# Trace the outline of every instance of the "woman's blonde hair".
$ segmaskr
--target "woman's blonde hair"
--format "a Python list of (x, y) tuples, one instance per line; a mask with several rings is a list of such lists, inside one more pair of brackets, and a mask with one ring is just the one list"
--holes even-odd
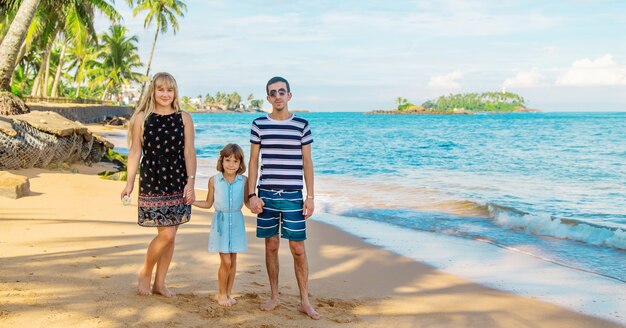
[(244, 162), (244, 153), (242, 149), (239, 145), (235, 144), (227, 144), (221, 151), (217, 163), (217, 168), (216, 166), (217, 171), (224, 173), (223, 160), (228, 157), (234, 155), (240, 162), (237, 174), (243, 174), (246, 170), (246, 166)]
[[(156, 103), (154, 95), (156, 89), (161, 86), (165, 86), (167, 88), (174, 87), (174, 98), (171, 105), (176, 112), (180, 111), (180, 104), (177, 84), (175, 79), (171, 74), (164, 72), (159, 72), (153, 76), (152, 80), (143, 94), (138, 105), (135, 110), (129, 122), (127, 137), (128, 146), (130, 147), (132, 143), (132, 136), (133, 126), (136, 124), (140, 124), (142, 133), (143, 135), (143, 129), (145, 122), (154, 111), (156, 106)], [(137, 121), (137, 115), (141, 112), (145, 113), (141, 121)]]

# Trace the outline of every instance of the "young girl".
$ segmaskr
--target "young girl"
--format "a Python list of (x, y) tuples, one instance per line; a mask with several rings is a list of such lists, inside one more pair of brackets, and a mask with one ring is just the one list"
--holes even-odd
[(219, 288), (217, 299), (220, 306), (232, 306), (238, 302), (231, 295), (236, 272), (236, 263), (237, 253), (247, 251), (247, 245), (244, 218), (241, 210), (244, 204), (248, 207), (246, 176), (241, 175), (246, 169), (243, 150), (237, 144), (228, 144), (221, 150), (217, 163), (217, 169), (219, 173), (209, 179), (207, 197), (205, 201), (195, 201), (193, 205), (204, 208), (215, 207), (215, 212), (213, 216), (208, 246), (208, 252), (219, 252), (221, 262), (218, 273), (218, 284)]
[[(180, 110), (177, 85), (175, 79), (169, 73), (157, 73), (154, 77), (130, 121), (128, 135), (130, 148), (128, 157), (127, 184), (120, 196), (130, 196), (133, 190), (135, 177), (141, 160), (138, 205), (138, 225), (157, 228), (157, 235), (149, 245), (143, 266), (138, 275), (138, 294), (145, 295), (156, 293), (171, 298), (176, 294), (168, 289), (165, 282), (169, 266), (173, 256), (176, 233), (179, 225), (190, 221), (191, 205), (195, 200), (194, 187), (194, 179), (196, 168), (196, 158), (194, 146), (194, 130), (191, 115)], [(154, 283), (151, 288), (152, 271), (156, 264), (156, 273)]]

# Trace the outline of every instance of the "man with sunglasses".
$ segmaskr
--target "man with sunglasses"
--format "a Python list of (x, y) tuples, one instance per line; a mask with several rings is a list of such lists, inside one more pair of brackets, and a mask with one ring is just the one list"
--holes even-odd
[[(250, 191), (258, 190), (258, 194), (252, 193), (248, 196), (252, 212), (258, 214), (256, 237), (265, 238), (266, 265), (271, 289), (271, 299), (260, 306), (261, 310), (268, 311), (275, 309), (279, 305), (278, 282), (279, 269), (278, 252), (280, 241), (278, 236), (279, 230), (282, 238), (288, 239), (294, 263), (301, 300), (298, 310), (317, 320), (320, 316), (311, 305), (308, 298), (308, 265), (304, 242), (306, 238), (306, 221), (314, 212), (314, 175), (311, 151), (312, 136), (308, 121), (289, 112), (288, 103), (292, 97), (288, 81), (281, 77), (274, 77), (266, 83), (267, 100), (272, 106), (272, 113), (255, 119), (252, 123), (250, 140), (251, 144), (248, 185)], [(260, 177), (257, 186), (257, 178), (259, 155), (261, 155), (261, 164)], [(303, 200), (303, 176), (306, 183), (306, 196)]]

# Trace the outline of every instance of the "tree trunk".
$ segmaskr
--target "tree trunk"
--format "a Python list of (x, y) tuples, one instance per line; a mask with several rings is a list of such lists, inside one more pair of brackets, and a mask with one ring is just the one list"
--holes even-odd
[(41, 64), (39, 68), (37, 77), (36, 82), (38, 82), (36, 86), (33, 86), (33, 91), (31, 92), (32, 96), (37, 97), (41, 97), (43, 94), (42, 89), (46, 86), (45, 77), (46, 64), (49, 60), (49, 55), (50, 51), (46, 50), (42, 59)]
[[(42, 96), (46, 98), (48, 97), (48, 90), (49, 78), (50, 64), (52, 48), (50, 46), (50, 50), (47, 53), (47, 59), (45, 65), (44, 77), (42, 85), (43, 86), (42, 91)], [(50, 45), (52, 44), (51, 42)]]
[(61, 51), (54, 80), (52, 88), (51, 95), (53, 97), (57, 97), (58, 95), (58, 86), (61, 74), (63, 63), (63, 61), (66, 49), (66, 44), (64, 41)]
[(20, 48), (26, 36), (29, 27), (31, 23), (36, 10), (41, 0), (24, 0), (21, 4), (11, 25), (5, 37), (0, 45), (0, 90), (11, 91), (10, 82), (15, 69), (17, 56), (20, 50)]
[(28, 75), (28, 71), (29, 67), (28, 62), (25, 62), (24, 65), (24, 72), (22, 81), (20, 87), (20, 91), (23, 95), (25, 89)]
[(75, 82), (77, 83), (76, 94), (75, 98), (80, 98), (80, 87), (82, 83), (82, 80), (79, 80), (78, 78), (81, 73), (81, 68), (83, 64), (84, 59), (80, 60), (76, 63), (76, 72), (74, 78)]
[(109, 87), (107, 86), (105, 86), (101, 100), (104, 101), (107, 95)]
[(81, 82), (83, 81), (79, 81), (78, 83), (77, 81), (76, 97), (76, 98), (80, 98), (80, 92)]
[[(18, 53), (17, 57), (15, 61), (15, 67), (19, 66), (19, 65), (26, 53), (26, 44), (27, 43), (23, 42)], [(9, 82), (12, 83), (12, 80)], [(12, 76), (13, 78), (13, 75)]]
[[(154, 51), (158, 36), (160, 27), (160, 23), (157, 23), (157, 26), (155, 35), (151, 50), (147, 67), (146, 76), (149, 80), (149, 74)], [(146, 82), (144, 82), (143, 84), (142, 82), (142, 87), (140, 93), (140, 100), (143, 95), (143, 92), (145, 88)]]
[(152, 46), (148, 62), (146, 75), (149, 79), (149, 74), (151, 66), (152, 58), (153, 60), (153, 55), (159, 32), (160, 26), (160, 24), (157, 24), (157, 28)]
[(37, 96), (43, 71), (42, 69), (44, 64), (43, 58), (42, 61), (38, 69), (35, 67), (37, 73), (35, 79), (33, 83), (33, 86), (31, 90), (31, 96), (35, 97), (36, 96)]

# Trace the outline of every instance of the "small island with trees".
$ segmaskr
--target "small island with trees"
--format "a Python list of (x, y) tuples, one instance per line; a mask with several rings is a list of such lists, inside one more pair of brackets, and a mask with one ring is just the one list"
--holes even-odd
[(241, 95), (237, 92), (226, 93), (218, 91), (212, 96), (209, 92), (205, 96), (199, 95), (195, 98), (191, 98), (187, 96), (181, 96), (181, 105), (184, 110), (195, 113), (230, 113), (253, 112), (261, 112), (263, 105), (263, 99), (255, 99), (254, 94), (249, 94), (245, 103), (242, 100)]
[(377, 110), (369, 112), (371, 114), (464, 114), (487, 113), (533, 112), (539, 111), (527, 108), (525, 99), (516, 93), (502, 92), (467, 93), (465, 94), (451, 94), (447, 96), (442, 96), (434, 100), (428, 100), (420, 105), (415, 105), (409, 102), (406, 98), (399, 97), (395, 100), (398, 105), (396, 109), (392, 110)]

